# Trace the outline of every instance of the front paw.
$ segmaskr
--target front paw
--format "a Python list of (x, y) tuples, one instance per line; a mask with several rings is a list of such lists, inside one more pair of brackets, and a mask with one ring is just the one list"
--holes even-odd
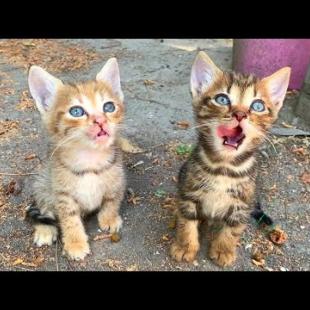
[(198, 247), (188, 246), (182, 246), (180, 245), (176, 242), (174, 242), (171, 247), (170, 252), (171, 257), (178, 262), (184, 261), (190, 263), (188, 262), (192, 262), (195, 258), (197, 254), (198, 250)]
[(36, 246), (40, 247), (44, 245), (52, 245), (57, 239), (58, 232), (56, 227), (49, 225), (36, 225), (34, 234), (34, 238), (33, 241)]
[(63, 253), (64, 254), (70, 258), (70, 259), (80, 261), (78, 260), (83, 260), (89, 253), (90, 255), (90, 248), (88, 242), (84, 240), (71, 240), (73, 241), (68, 241), (64, 242), (64, 246)]
[(235, 262), (236, 258), (236, 254), (235, 250), (227, 251), (228, 250), (224, 251), (219, 249), (211, 246), (211, 247), (209, 251), (209, 256), (214, 262), (216, 264), (221, 267), (224, 267), (232, 265)]
[(112, 217), (110, 216), (101, 216), (98, 218), (99, 226), (102, 231), (106, 231), (111, 233), (111, 234), (119, 232), (122, 226), (122, 220), (120, 216), (119, 215), (117, 216)]

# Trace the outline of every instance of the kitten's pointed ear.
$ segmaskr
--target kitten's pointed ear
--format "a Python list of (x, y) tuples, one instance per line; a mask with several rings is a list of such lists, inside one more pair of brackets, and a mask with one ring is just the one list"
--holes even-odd
[(48, 109), (52, 103), (59, 87), (63, 85), (62, 81), (54, 77), (42, 68), (38, 66), (31, 66), (28, 76), (28, 80), (29, 88), (30, 92), (36, 103), (37, 107), (41, 114), (44, 114)]
[(191, 86), (191, 92), (193, 97), (199, 96), (211, 86), (218, 76), (222, 75), (222, 72), (213, 62), (206, 53), (200, 51), (196, 57), (192, 67), (190, 84)]
[(98, 81), (103, 81), (107, 83), (111, 86), (113, 92), (123, 101), (124, 97), (122, 90), (121, 91), (120, 75), (118, 63), (116, 58), (110, 58), (106, 63), (99, 73), (97, 74), (96, 79)]
[(282, 106), (287, 90), (289, 84), (291, 69), (290, 67), (284, 67), (271, 75), (267, 77), (262, 79), (261, 82), (262, 87), (267, 91), (270, 97), (272, 102), (278, 111), (279, 111)]

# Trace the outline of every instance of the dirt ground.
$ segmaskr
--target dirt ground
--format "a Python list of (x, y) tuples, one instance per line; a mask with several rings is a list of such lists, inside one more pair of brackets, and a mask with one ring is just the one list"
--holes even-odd
[[(195, 141), (195, 131), (190, 129), (193, 123), (189, 83), (190, 68), (198, 48), (206, 51), (223, 69), (231, 67), (232, 53), (232, 40), (225, 39), (191, 40), (114, 40), (0, 40), (0, 263), (0, 270), (129, 270), (193, 270), (212, 271), (223, 270), (213, 264), (206, 256), (207, 243), (203, 238), (201, 251), (193, 264), (174, 263), (169, 257), (168, 252), (174, 234), (173, 199), (175, 195), (175, 177), (190, 148)], [(147, 151), (141, 154), (125, 154), (128, 180), (128, 193), (121, 210), (124, 221), (120, 242), (114, 243), (99, 231), (95, 216), (86, 221), (92, 253), (84, 262), (71, 262), (61, 255), (61, 246), (59, 242), (51, 247), (36, 248), (32, 244), (32, 228), (24, 219), (26, 207), (31, 199), (32, 173), (38, 172), (46, 155), (46, 138), (42, 133), (39, 114), (29, 97), (27, 85), (27, 68), (32, 64), (41, 65), (58, 77), (66, 81), (93, 79), (104, 63), (110, 56), (116, 56), (119, 62), (123, 89), (127, 108), (124, 135)], [(238, 259), (235, 265), (224, 270), (255, 271), (310, 270), (310, 174), (310, 136), (277, 136), (270, 134), (268, 143), (263, 145), (259, 154), (260, 166), (259, 191), (265, 210), (287, 234), (288, 240), (280, 247), (268, 241), (267, 232), (251, 221), (238, 249)], [(296, 128), (309, 130), (306, 124), (292, 113), (299, 93), (290, 91), (276, 126), (280, 129)], [(253, 261), (251, 257), (256, 247), (267, 248), (263, 260)], [(176, 124), (180, 121), (189, 122), (189, 129)]]

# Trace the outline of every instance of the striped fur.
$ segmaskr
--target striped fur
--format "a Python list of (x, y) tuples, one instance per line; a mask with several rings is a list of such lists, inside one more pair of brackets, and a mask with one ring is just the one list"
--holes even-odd
[[(256, 168), (255, 152), (263, 141), (267, 130), (276, 119), (284, 97), (281, 92), (286, 90), (289, 76), (288, 69), (283, 69), (273, 75), (262, 80), (252, 75), (245, 75), (233, 72), (222, 72), (205, 53), (201, 52), (197, 57), (192, 68), (191, 87), (193, 98), (193, 109), (197, 124), (197, 145), (190, 157), (181, 168), (179, 175), (178, 192), (179, 200), (177, 234), (176, 239), (171, 248), (171, 256), (178, 261), (193, 261), (199, 248), (198, 231), (199, 220), (207, 220), (210, 231), (214, 231), (214, 226), (221, 226), (220, 230), (215, 229), (216, 233), (212, 233), (209, 255), (218, 265), (223, 266), (232, 264), (236, 257), (235, 251), (239, 236), (245, 228), (251, 213), (257, 217), (258, 212), (253, 213), (254, 207)], [(219, 135), (219, 128), (223, 126), (240, 127), (245, 137), (236, 149), (228, 147), (224, 144), (226, 138)], [(251, 107), (252, 102), (257, 99), (262, 100), (265, 106), (265, 110), (261, 112), (253, 111)], [(218, 94), (224, 94), (230, 99), (230, 104), (221, 105), (214, 100)], [(239, 120), (233, 116), (242, 112), (245, 117)], [(277, 98), (276, 93), (278, 84), (280, 90)]]
[[(104, 80), (103, 79), (75, 84), (63, 84), (40, 69), (36, 68), (30, 72), (29, 81), (31, 90), (42, 116), (45, 127), (50, 141), (48, 156), (48, 160), (33, 185), (35, 205), (27, 210), (28, 217), (32, 218), (34, 222), (34, 243), (39, 246), (46, 244), (50, 245), (57, 238), (58, 230), (55, 226), (60, 228), (65, 253), (69, 258), (77, 260), (84, 259), (90, 252), (87, 235), (81, 219), (86, 215), (98, 210), (98, 222), (101, 229), (114, 233), (120, 229), (122, 222), (119, 211), (125, 188), (125, 174), (123, 169), (121, 152), (118, 145), (120, 126), (124, 116), (124, 106), (120, 89), (116, 90), (112, 88), (113, 82), (117, 85), (118, 81)], [(81, 106), (86, 113), (80, 117), (74, 117), (68, 112), (72, 106)], [(103, 106), (105, 102), (113, 102), (116, 110), (112, 112), (103, 112)], [(117, 64), (113, 59), (108, 70), (117, 70)], [(99, 134), (102, 129), (109, 133), (102, 140)], [(48, 91), (44, 88), (45, 83), (49, 85)], [(46, 96), (52, 96), (48, 102)], [(51, 84), (56, 86), (53, 91)], [(104, 71), (103, 77), (108, 72)]]

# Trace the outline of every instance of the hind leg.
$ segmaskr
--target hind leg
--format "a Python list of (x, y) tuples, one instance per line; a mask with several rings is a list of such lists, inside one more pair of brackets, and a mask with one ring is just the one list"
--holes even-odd
[(41, 224), (38, 224), (34, 225), (35, 230), (34, 233), (34, 244), (39, 247), (40, 247), (44, 245), (51, 245), (57, 240), (58, 232), (57, 227), (50, 225)]

